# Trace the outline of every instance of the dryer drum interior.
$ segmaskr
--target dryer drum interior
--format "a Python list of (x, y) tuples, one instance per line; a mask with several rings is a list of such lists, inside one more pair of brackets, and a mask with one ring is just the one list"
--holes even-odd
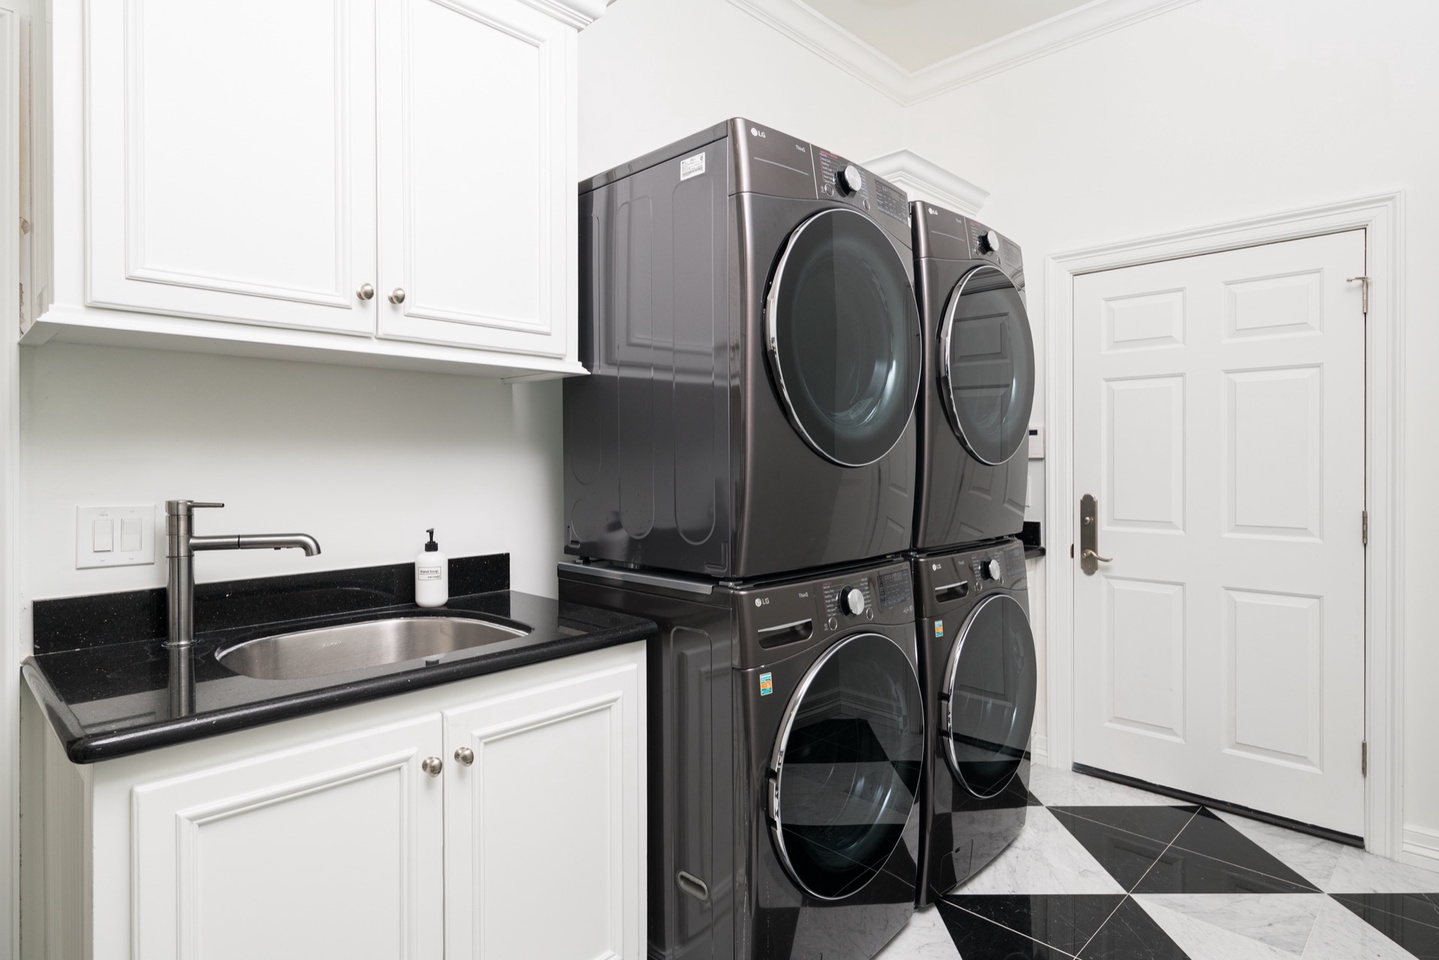
[(1034, 640), (1025, 607), (1008, 594), (995, 594), (982, 601), (967, 619), (952, 650), (945, 673), (943, 724), (940, 733), (952, 773), (973, 796), (986, 799), (1000, 793), (1015, 775), (1027, 754), (1037, 695), (1037, 674)]
[(1033, 341), (1023, 301), (1015, 285), (1000, 269), (988, 265), (975, 268), (964, 276), (950, 294), (940, 332), (941, 385), (939, 390), (952, 427), (970, 454), (985, 464), (998, 465), (1007, 461), (1026, 445), (1035, 385), (1035, 365)]
[(766, 345), (774, 380), (790, 421), (813, 449), (839, 465), (855, 467), (874, 463), (887, 454), (903, 436), (918, 396), (922, 359), (920, 320), (905, 264), (888, 236), (869, 217), (840, 207), (811, 216), (792, 233), (778, 260), (765, 303)]
[(877, 873), (895, 849), (917, 801), (924, 744), (922, 695), (914, 668), (899, 646), (887, 637), (865, 632), (838, 642), (809, 668), (787, 707), (770, 763), (769, 819), (772, 835), (786, 872), (810, 895), (829, 901), (856, 893)]

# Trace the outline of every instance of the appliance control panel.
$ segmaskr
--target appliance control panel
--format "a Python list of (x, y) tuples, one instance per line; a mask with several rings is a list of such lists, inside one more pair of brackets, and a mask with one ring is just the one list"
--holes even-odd
[(740, 631), (755, 636), (760, 648), (766, 649), (826, 636), (866, 625), (893, 625), (913, 622), (915, 608), (910, 569), (907, 563), (895, 563), (884, 567), (837, 574), (815, 581), (804, 581), (739, 591), (736, 596)]
[(962, 603), (972, 603), (979, 596), (997, 589), (1020, 590), (1025, 588), (1027, 578), (1023, 555), (1023, 545), (1014, 540), (960, 553), (940, 554), (919, 558), (915, 561), (918, 580), (917, 586), (922, 602), (921, 617), (937, 615)]
[(816, 148), (815, 152), (819, 190), (824, 197), (845, 201), (865, 211), (882, 213), (902, 222), (908, 222), (908, 198), (902, 191), (866, 170), (831, 152)]

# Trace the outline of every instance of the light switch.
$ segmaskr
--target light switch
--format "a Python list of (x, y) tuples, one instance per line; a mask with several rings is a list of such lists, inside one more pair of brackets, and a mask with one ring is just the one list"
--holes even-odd
[(155, 508), (154, 503), (128, 506), (78, 507), (76, 527), (76, 569), (106, 566), (146, 565), (155, 563), (154, 531), (155, 527)]
[(108, 553), (114, 551), (114, 521), (110, 519), (98, 519), (93, 522), (92, 531), (92, 548), (95, 553)]

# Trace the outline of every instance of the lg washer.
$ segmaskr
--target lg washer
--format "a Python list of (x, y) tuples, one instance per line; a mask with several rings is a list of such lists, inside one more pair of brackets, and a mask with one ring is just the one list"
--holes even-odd
[(1020, 833), (1026, 821), (1030, 759), (1029, 743), (1037, 696), (1036, 650), (1028, 616), (1027, 583), (1022, 544), (1006, 539), (958, 551), (913, 559), (920, 673), (926, 703), (927, 750), (921, 797), (922, 848), (917, 902), (921, 905), (934, 901), (989, 863)]
[(976, 221), (924, 202), (911, 204), (917, 295), (924, 328), (925, 379), (917, 409), (920, 444), (913, 548), (921, 552), (1020, 533), (1023, 526), (1028, 474), (1027, 444), (1036, 373), (1033, 341), (1025, 306), (1022, 255), (1018, 245)]
[(908, 550), (914, 509), (916, 435), (913, 414), (922, 367), (919, 318), (913, 292), (907, 198), (897, 188), (839, 155), (750, 121), (735, 119), (595, 177), (580, 185), (580, 353), (590, 375), (564, 381), (564, 492), (567, 554), (721, 578), (744, 578), (882, 557)]
[(917, 675), (911, 567), (903, 561), (807, 574), (798, 578), (728, 583), (628, 569), (604, 562), (560, 564), (560, 600), (628, 612), (654, 620), (661, 629), (649, 652), (649, 956), (690, 960), (869, 960), (906, 924), (914, 909), (919, 848), (918, 802), (925, 744), (923, 699)]

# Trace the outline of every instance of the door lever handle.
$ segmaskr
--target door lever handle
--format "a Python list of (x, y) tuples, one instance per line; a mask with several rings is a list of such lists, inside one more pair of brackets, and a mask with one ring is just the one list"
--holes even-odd
[(1097, 571), (1099, 562), (1112, 562), (1112, 558), (1103, 556), (1098, 553), (1098, 518), (1097, 499), (1091, 494), (1085, 494), (1080, 500), (1080, 568), (1084, 575), (1091, 576)]

